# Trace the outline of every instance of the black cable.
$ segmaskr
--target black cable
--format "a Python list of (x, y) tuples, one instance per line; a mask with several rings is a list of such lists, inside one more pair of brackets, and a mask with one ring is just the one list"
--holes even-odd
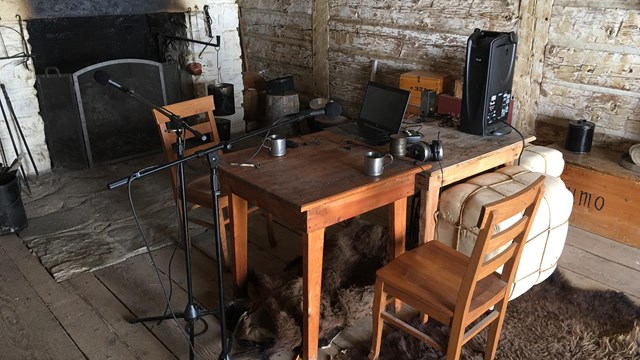
[[(159, 269), (152, 255), (152, 251), (147, 238), (143, 227), (138, 217), (133, 201), (131, 187), (133, 180), (139, 176), (139, 171), (130, 176), (127, 183), (129, 204), (133, 214), (134, 220), (141, 234), (144, 244), (157, 277), (169, 311), (182, 335), (195, 353), (195, 349), (192, 346), (187, 332), (183, 330), (179, 323), (178, 319), (170, 305), (170, 298), (162, 281), (162, 277)], [(144, 169), (140, 171), (147, 170)]]
[(522, 144), (522, 148), (520, 152), (518, 157), (518, 161), (517, 165), (520, 165), (521, 159), (521, 157), (524, 151), (525, 145), (525, 138), (521, 132), (510, 124), (502, 120), (499, 122), (501, 122), (506, 125), (513, 129), (521, 138)]

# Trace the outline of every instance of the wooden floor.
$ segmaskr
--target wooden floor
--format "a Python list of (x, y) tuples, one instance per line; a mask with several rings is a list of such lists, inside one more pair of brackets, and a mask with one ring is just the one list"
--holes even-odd
[[(147, 255), (140, 255), (120, 264), (82, 275), (57, 284), (15, 235), (0, 236), (0, 359), (188, 359), (188, 344), (181, 329), (172, 320), (161, 323), (129, 324), (127, 319), (162, 314), (165, 304), (158, 278), (167, 286), (167, 269), (173, 250), (169, 247), (155, 251), (154, 258), (159, 270), (157, 274)], [(640, 250), (595, 235), (572, 227), (560, 263), (560, 268), (572, 281), (581, 286), (622, 291), (640, 304)], [(265, 237), (263, 219), (253, 218), (250, 225), (250, 265), (259, 272), (276, 272), (301, 252), (297, 236), (279, 225), (275, 230), (280, 245), (271, 249)], [(197, 243), (206, 250), (193, 249), (193, 286), (196, 300), (208, 308), (216, 309), (215, 262), (205, 253), (213, 251), (208, 238), (201, 236)], [(217, 359), (220, 349), (218, 321), (212, 316), (207, 316), (208, 332), (196, 338), (196, 359)], [(178, 249), (172, 265), (173, 292), (171, 301), (174, 311), (183, 311), (186, 303), (185, 261), (183, 252)], [(363, 319), (354, 328), (342, 333), (331, 347), (321, 352), (321, 358), (327, 358), (353, 343), (370, 337), (370, 319)], [(278, 354), (271, 359), (293, 359), (295, 354)], [(226, 274), (226, 295), (231, 300), (230, 277)], [(384, 221), (378, 212), (366, 215), (368, 219)]]

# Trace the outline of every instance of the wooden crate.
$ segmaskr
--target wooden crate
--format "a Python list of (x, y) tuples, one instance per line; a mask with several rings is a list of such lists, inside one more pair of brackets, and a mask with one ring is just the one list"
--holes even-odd
[(563, 152), (565, 163), (565, 168), (561, 177), (568, 189), (573, 193), (574, 199), (573, 209), (570, 219), (570, 224), (616, 241), (640, 248), (640, 173), (625, 169), (618, 164), (621, 153), (594, 147), (589, 153), (581, 154), (572, 153), (559, 146), (553, 146)]
[(450, 76), (443, 74), (424, 71), (411, 71), (400, 75), (400, 88), (411, 91), (409, 105), (416, 106), (420, 106), (421, 96), (422, 92), (428, 90), (432, 90), (436, 92), (436, 95), (440, 94), (444, 92), (449, 92), (453, 91), (454, 80)]

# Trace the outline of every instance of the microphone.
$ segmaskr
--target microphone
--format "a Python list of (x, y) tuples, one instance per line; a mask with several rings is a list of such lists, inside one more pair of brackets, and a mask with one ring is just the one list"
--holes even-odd
[(125, 86), (122, 85), (110, 79), (111, 77), (109, 73), (105, 71), (99, 70), (94, 73), (94, 77), (95, 81), (102, 85), (110, 85), (114, 87), (123, 92), (127, 93), (131, 92), (131, 90)]
[(334, 118), (338, 116), (342, 113), (342, 108), (340, 104), (335, 102), (328, 102), (324, 108), (316, 109), (311, 109), (305, 110), (294, 115), (293, 119), (299, 120), (311, 117), (319, 116), (324, 115), (330, 118)]

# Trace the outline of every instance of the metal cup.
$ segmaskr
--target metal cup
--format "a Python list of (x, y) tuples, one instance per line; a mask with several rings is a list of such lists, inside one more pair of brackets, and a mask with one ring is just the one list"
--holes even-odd
[(275, 134), (267, 136), (266, 140), (270, 142), (270, 146), (265, 145), (270, 151), (270, 155), (277, 157), (285, 156), (286, 152), (286, 138), (284, 135)]
[[(393, 162), (393, 156), (390, 154), (383, 154), (375, 151), (371, 151), (364, 154), (364, 173), (370, 176), (377, 176), (382, 175), (384, 168), (385, 167)], [(386, 163), (384, 159), (388, 157), (390, 162)]]
[(402, 157), (406, 155), (407, 139), (405, 135), (401, 134), (391, 134), (390, 137), (390, 154), (397, 157)]

